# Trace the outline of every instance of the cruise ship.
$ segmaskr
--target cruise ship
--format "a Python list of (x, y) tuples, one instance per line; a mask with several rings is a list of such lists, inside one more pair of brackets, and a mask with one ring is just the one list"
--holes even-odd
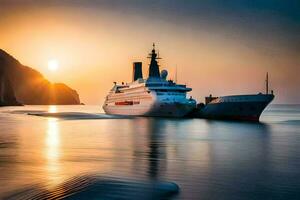
[(269, 79), (267, 73), (266, 80), (266, 90), (265, 94), (261, 93), (256, 94), (238, 95), (223, 96), (219, 97), (214, 97), (211, 95), (205, 98), (205, 104), (201, 103), (197, 105), (197, 108), (189, 115), (192, 117), (211, 119), (234, 120), (258, 121), (263, 111), (274, 98), (273, 90), (269, 91)]
[(149, 71), (149, 77), (144, 80), (142, 70), (142, 62), (133, 62), (133, 75), (132, 82), (117, 84), (115, 81), (113, 87), (107, 96), (103, 105), (103, 109), (107, 114), (118, 115), (143, 116), (164, 117), (184, 117), (196, 108), (196, 101), (191, 97), (187, 98), (187, 92), (190, 92), (192, 89), (183, 84), (178, 84), (171, 80), (167, 80), (168, 72), (165, 70), (159, 71), (158, 59), (160, 59), (153, 43), (153, 48), (148, 58), (150, 58)]

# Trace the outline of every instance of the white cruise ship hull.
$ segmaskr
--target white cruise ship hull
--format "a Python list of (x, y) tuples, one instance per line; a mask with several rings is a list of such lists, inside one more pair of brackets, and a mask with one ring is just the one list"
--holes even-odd
[(192, 102), (183, 103), (177, 102), (168, 103), (164, 102), (156, 102), (152, 104), (146, 105), (138, 104), (140, 105), (104, 105), (103, 107), (104, 111), (108, 114), (115, 115), (136, 116), (162, 117), (183, 117), (190, 113), (194, 108), (195, 110), (196, 105), (194, 101), (190, 101)]

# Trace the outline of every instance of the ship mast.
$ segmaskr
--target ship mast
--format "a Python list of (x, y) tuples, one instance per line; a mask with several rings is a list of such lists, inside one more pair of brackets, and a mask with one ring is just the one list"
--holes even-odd
[(269, 92), (269, 82), (268, 73), (267, 71), (266, 78), (266, 94), (270, 93)]
[(157, 53), (156, 52), (155, 47), (155, 43), (153, 43), (153, 48), (148, 58), (150, 58), (151, 59), (149, 67), (149, 77), (154, 77), (159, 78), (160, 76), (159, 66), (157, 60), (158, 59), (160, 59)]

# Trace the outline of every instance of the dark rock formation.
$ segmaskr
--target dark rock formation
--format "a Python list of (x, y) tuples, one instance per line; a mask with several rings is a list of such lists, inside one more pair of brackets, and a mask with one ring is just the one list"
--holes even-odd
[(17, 101), (14, 92), (11, 86), (10, 82), (6, 77), (4, 73), (4, 71), (0, 66), (0, 106), (11, 106), (22, 105), (18, 102)]
[[(7, 97), (13, 98), (12, 94), (14, 93), (15, 99), (19, 102), (23, 104), (34, 105), (45, 105), (54, 104), (59, 105), (76, 104), (80, 104), (79, 96), (77, 92), (66, 85), (62, 83), (52, 83), (45, 79), (42, 74), (35, 70), (29, 67), (23, 65), (18, 61), (10, 55), (4, 51), (0, 49), (0, 73), (2, 70), (2, 81), (5, 86), (7, 93), (5, 94), (11, 93)], [(1, 76), (0, 78), (0, 84), (1, 82)], [(8, 89), (11, 88), (11, 90)]]

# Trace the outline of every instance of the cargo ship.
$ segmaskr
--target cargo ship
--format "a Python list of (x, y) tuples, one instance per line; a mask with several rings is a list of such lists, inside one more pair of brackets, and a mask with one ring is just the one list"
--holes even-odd
[(153, 48), (148, 58), (150, 58), (149, 71), (149, 77), (144, 80), (142, 70), (142, 62), (133, 62), (133, 73), (132, 82), (117, 84), (115, 81), (113, 87), (109, 92), (105, 99), (103, 106), (103, 110), (108, 114), (117, 115), (142, 116), (163, 117), (184, 117), (196, 108), (196, 101), (191, 98), (187, 98), (187, 92), (190, 92), (192, 89), (182, 84), (178, 84), (171, 80), (167, 80), (168, 71), (164, 70), (160, 72), (158, 62), (159, 57), (153, 43)]
[(274, 98), (273, 89), (269, 94), (269, 78), (267, 72), (266, 79), (266, 90), (265, 94), (261, 93), (256, 94), (240, 95), (223, 96), (219, 97), (214, 97), (211, 95), (205, 98), (205, 104), (201, 103), (197, 105), (197, 108), (189, 115), (192, 117), (211, 119), (235, 120), (258, 121), (263, 111)]

